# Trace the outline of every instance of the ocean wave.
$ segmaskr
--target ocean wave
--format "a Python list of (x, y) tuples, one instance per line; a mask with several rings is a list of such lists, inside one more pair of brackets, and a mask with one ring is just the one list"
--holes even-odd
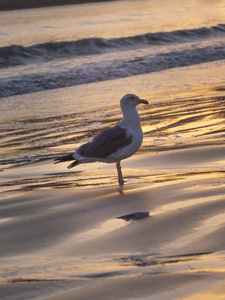
[(208, 62), (216, 61), (225, 59), (225, 44), (223, 43), (219, 45), (216, 45), (199, 48), (191, 48), (179, 51), (174, 51), (161, 53), (154, 55), (137, 56), (132, 58), (113, 60), (103, 64), (102, 62), (95, 62), (87, 64), (84, 64), (80, 67), (71, 67), (70, 69), (47, 72), (42, 72), (30, 74), (25, 74), (9, 78), (6, 80), (0, 80), (0, 98), (15, 95), (47, 90), (66, 87), (88, 83), (127, 77), (165, 70), (171, 68), (187, 66)]
[(150, 45), (159, 45), (171, 43), (181, 43), (190, 42), (199, 39), (206, 39), (221, 36), (225, 36), (225, 24), (218, 24), (217, 26), (197, 28), (197, 29), (182, 30), (167, 32), (148, 33), (136, 36), (110, 39), (96, 38), (83, 39), (78, 41), (56, 42), (51, 42), (24, 47), (19, 45), (13, 45), (1, 48), (0, 49), (0, 68), (4, 68), (26, 64), (33, 63), (39, 61), (50, 61), (58, 58), (85, 55), (91, 55), (101, 53), (108, 51), (117, 51), (118, 49), (122, 49), (142, 47)]

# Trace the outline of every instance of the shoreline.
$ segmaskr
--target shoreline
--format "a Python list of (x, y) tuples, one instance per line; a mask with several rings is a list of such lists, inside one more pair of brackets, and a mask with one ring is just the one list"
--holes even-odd
[[(163, 151), (156, 151), (142, 152), (122, 161), (122, 169), (125, 181), (124, 192), (133, 185), (137, 185), (144, 186), (150, 184), (155, 188), (159, 187), (167, 182), (182, 181), (183, 176), (187, 182), (200, 177), (206, 179), (209, 173), (214, 179), (217, 175), (219, 178), (223, 177), (223, 170), (222, 163), (225, 150), (225, 145), (206, 145), (206, 146), (178, 149), (171, 149)], [(77, 191), (88, 190), (93, 190), (101, 188), (110, 188), (114, 187), (116, 191), (120, 191), (117, 180), (117, 174), (115, 164), (111, 163), (110, 164), (97, 162), (86, 164), (82, 164), (71, 170), (67, 170), (67, 162), (55, 165), (52, 159), (48, 159), (31, 164), (19, 166), (11, 169), (5, 169), (0, 174), (0, 179), (2, 180), (1, 191), (4, 200), (4, 194), (7, 200), (9, 194), (17, 193), (16, 194), (41, 191), (47, 189), (52, 191), (56, 190), (70, 190), (77, 189)], [(35, 167), (35, 174), (32, 172)]]

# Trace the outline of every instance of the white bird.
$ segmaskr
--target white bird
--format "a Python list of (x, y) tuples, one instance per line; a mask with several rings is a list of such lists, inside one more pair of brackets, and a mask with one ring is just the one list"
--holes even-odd
[(84, 144), (77, 149), (74, 153), (60, 157), (55, 159), (56, 163), (74, 160), (68, 167), (69, 169), (79, 164), (94, 162), (116, 163), (118, 174), (118, 182), (121, 187), (124, 183), (121, 170), (120, 161), (129, 157), (136, 153), (139, 149), (143, 140), (143, 134), (139, 115), (135, 107), (140, 104), (149, 104), (147, 100), (144, 100), (133, 94), (127, 94), (120, 100), (120, 104), (123, 115), (123, 120), (113, 127), (103, 131), (89, 142)]

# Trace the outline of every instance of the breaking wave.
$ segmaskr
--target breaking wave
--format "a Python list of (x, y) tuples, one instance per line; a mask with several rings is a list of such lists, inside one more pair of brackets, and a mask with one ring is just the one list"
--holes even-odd
[(165, 70), (171, 68), (187, 66), (208, 62), (216, 61), (225, 59), (225, 49), (224, 44), (216, 47), (212, 46), (191, 49), (179, 51), (173, 51), (154, 55), (138, 56), (131, 58), (114, 60), (103, 64), (100, 62), (94, 62), (78, 67), (71, 66), (69, 69), (55, 70), (51, 70), (47, 72), (41, 72), (30, 74), (17, 75), (6, 80), (0, 80), (0, 98), (5, 97), (53, 89), (60, 88), (89, 83), (128, 77), (138, 75)]
[(24, 47), (19, 45), (13, 45), (1, 48), (0, 49), (0, 68), (5, 68), (41, 61), (50, 61), (58, 58), (85, 55), (91, 55), (101, 53), (108, 51), (117, 51), (118, 49), (122, 49), (142, 47), (152, 45), (161, 45), (171, 43), (183, 43), (193, 41), (193, 40), (213, 38), (221, 36), (225, 36), (225, 24), (218, 24), (217, 26), (197, 28), (197, 29), (182, 30), (167, 32), (148, 33), (146, 34), (135, 36), (110, 39), (96, 38), (83, 39), (77, 41), (51, 42)]

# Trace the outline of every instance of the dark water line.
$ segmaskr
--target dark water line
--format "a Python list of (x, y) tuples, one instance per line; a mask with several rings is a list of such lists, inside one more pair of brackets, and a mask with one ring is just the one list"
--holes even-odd
[(88, 3), (99, 2), (114, 1), (112, 0), (55, 0), (54, 2), (51, 0), (22, 0), (18, 1), (14, 0), (10, 0), (4, 1), (5, 0), (0, 0), (0, 11), (3, 10), (11, 10), (26, 9), (44, 7), (59, 6), (70, 5)]

